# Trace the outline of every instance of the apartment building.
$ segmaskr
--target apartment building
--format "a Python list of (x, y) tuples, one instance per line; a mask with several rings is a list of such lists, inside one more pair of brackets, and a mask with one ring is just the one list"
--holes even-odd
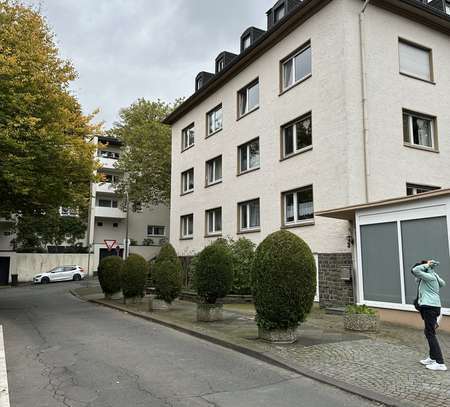
[(236, 238), (244, 236), (258, 243), (271, 232), (285, 228), (300, 236), (310, 245), (318, 260), (320, 300), (325, 304), (345, 303), (353, 298), (352, 270), (354, 239), (350, 221), (316, 217), (314, 212), (413, 194), (450, 186), (450, 51), (450, 15), (448, 1), (376, 0), (365, 2), (358, 0), (280, 0), (267, 13), (267, 30), (249, 27), (240, 38), (240, 53), (221, 52), (216, 60), (214, 73), (200, 72), (195, 81), (195, 93), (165, 120), (172, 126), (172, 174), (171, 241), (180, 255), (194, 254), (219, 236)]
[[(100, 259), (111, 254), (123, 256), (126, 250), (127, 235), (129, 243), (128, 253), (139, 253), (149, 260), (158, 254), (160, 246), (169, 240), (169, 209), (163, 205), (148, 208), (140, 205), (130, 205), (127, 210), (116, 193), (115, 185), (123, 175), (116, 167), (117, 160), (121, 157), (122, 143), (118, 139), (102, 136), (92, 140), (99, 146), (97, 150), (97, 157), (101, 165), (98, 173), (102, 178), (101, 182), (91, 185), (91, 202), (87, 240), (93, 254), (92, 269), (96, 270)], [(115, 241), (113, 250), (108, 250), (105, 241)]]

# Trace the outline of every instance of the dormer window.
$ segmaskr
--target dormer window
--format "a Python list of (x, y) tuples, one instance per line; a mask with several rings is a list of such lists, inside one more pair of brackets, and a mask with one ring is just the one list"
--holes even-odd
[(445, 4), (446, 13), (450, 15), (450, 1), (448, 0), (447, 0)]
[(251, 46), (251, 38), (250, 34), (247, 34), (242, 40), (243, 51), (244, 50), (245, 50)]
[(217, 73), (222, 71), (224, 68), (224, 58), (219, 59), (216, 63), (216, 71)]
[(196, 90), (199, 90), (203, 85), (203, 80), (201, 77), (197, 79), (196, 82)]
[(285, 6), (286, 5), (282, 4), (274, 10), (274, 23), (276, 23), (282, 19), (285, 15)]

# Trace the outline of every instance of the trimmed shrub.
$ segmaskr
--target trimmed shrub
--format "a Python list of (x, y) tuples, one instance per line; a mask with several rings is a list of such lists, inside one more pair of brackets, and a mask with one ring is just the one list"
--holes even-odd
[(230, 244), (230, 249), (232, 254), (233, 274), (233, 283), (231, 292), (234, 294), (247, 295), (252, 294), (251, 279), (252, 266), (255, 254), (255, 248), (256, 246), (253, 242), (246, 238), (241, 238), (236, 241), (232, 241)]
[(121, 257), (115, 256), (109, 256), (102, 259), (99, 264), (97, 273), (100, 285), (104, 293), (107, 298), (121, 290), (121, 277), (123, 266), (123, 261)]
[(300, 322), (304, 321), (312, 307), (316, 289), (316, 273), (314, 257), (308, 245), (300, 238), (289, 231), (281, 230), (266, 237), (258, 247), (256, 251), (252, 269), (252, 276), (256, 313), (256, 321), (259, 327), (266, 330), (296, 328)]
[(145, 286), (148, 275), (148, 264), (146, 260), (141, 256), (137, 254), (131, 254), (124, 262), (122, 277), (122, 288), (123, 294), (125, 298), (139, 297), (143, 297), (144, 293)]
[(212, 244), (204, 248), (197, 257), (195, 261), (194, 276), (194, 285), (200, 298), (204, 303), (211, 304), (215, 304), (217, 299), (225, 297), (231, 289), (233, 280), (232, 258), (230, 248), (221, 241)]
[(169, 260), (164, 260), (154, 263), (152, 270), (152, 276), (156, 292), (156, 298), (164, 301), (170, 304), (179, 296), (182, 287), (181, 274), (181, 266), (180, 261), (176, 262)]
[(179, 262), (179, 260), (176, 252), (174, 248), (170, 243), (163, 244), (158, 255), (156, 259), (156, 262), (162, 261), (171, 260), (178, 262)]

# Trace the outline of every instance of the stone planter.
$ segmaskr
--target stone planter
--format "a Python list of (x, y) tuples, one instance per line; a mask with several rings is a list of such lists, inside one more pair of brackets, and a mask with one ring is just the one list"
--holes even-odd
[(204, 322), (208, 322), (219, 321), (223, 320), (223, 304), (213, 304), (197, 303), (197, 321)]
[(262, 328), (258, 327), (258, 334), (259, 338), (272, 343), (288, 344), (296, 342), (297, 340), (296, 328), (280, 329), (267, 330)]
[(362, 331), (377, 332), (379, 328), (379, 315), (359, 314), (344, 314), (344, 328), (348, 330), (357, 331)]
[(172, 305), (168, 303), (163, 300), (154, 298), (151, 298), (150, 302), (152, 303), (152, 310), (161, 311), (166, 311), (170, 310), (171, 306)]
[(123, 300), (125, 305), (130, 305), (141, 304), (142, 302), (142, 297), (131, 297), (125, 298), (124, 296)]

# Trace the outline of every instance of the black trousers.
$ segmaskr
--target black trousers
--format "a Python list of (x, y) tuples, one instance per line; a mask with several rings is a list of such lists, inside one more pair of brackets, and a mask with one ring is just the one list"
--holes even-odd
[(425, 325), (424, 333), (429, 345), (430, 352), (429, 357), (434, 360), (438, 363), (443, 364), (444, 362), (441, 349), (438, 341), (436, 335), (436, 331), (437, 319), (440, 314), (440, 307), (425, 306), (421, 306), (420, 311), (423, 320)]

